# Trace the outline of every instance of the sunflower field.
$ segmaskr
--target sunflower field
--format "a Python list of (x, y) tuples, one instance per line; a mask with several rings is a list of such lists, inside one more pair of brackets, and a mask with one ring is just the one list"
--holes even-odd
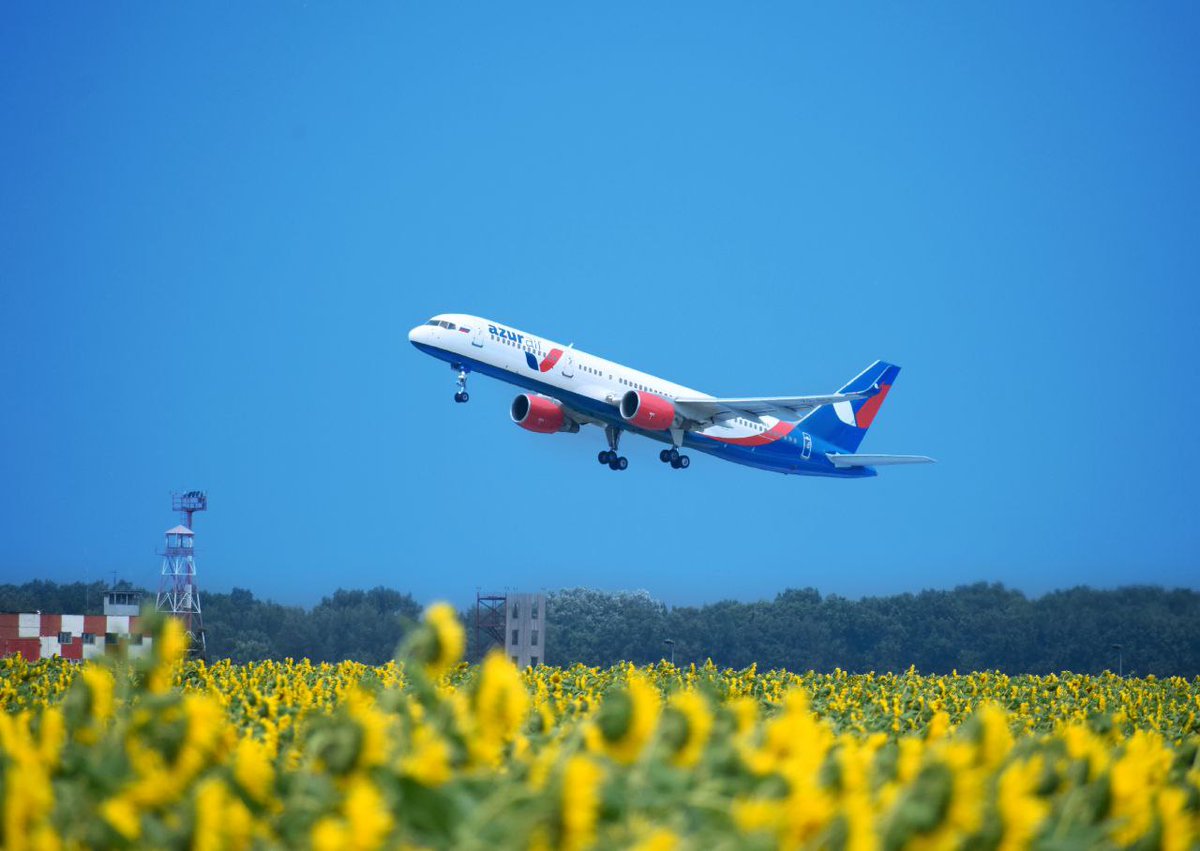
[(10, 848), (604, 849), (1146, 848), (1200, 848), (1200, 680), (1051, 675), (1047, 676), (798, 673), (671, 665), (518, 669), (498, 653), (471, 667), (461, 662), (464, 633), (451, 607), (437, 605), (387, 666), (266, 662), (241, 665), (186, 661), (185, 639), (175, 620), (158, 622), (151, 659), (92, 663), (0, 661), (0, 847)]

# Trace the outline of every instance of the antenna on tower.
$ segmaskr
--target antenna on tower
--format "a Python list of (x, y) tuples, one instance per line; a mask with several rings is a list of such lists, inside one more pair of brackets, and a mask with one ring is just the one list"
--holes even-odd
[(179, 512), (184, 525), (189, 529), (193, 528), (193, 513), (207, 510), (207, 498), (205, 492), (193, 490), (182, 494), (172, 493), (173, 510)]
[(206, 493), (199, 491), (190, 491), (182, 494), (172, 493), (172, 508), (179, 513), (183, 522), (167, 531), (165, 548), (161, 553), (163, 557), (159, 590), (156, 605), (157, 610), (177, 618), (181, 621), (189, 640), (189, 652), (194, 656), (205, 658), (206, 646), (199, 592), (196, 582), (194, 535), (192, 526), (194, 513), (208, 510)]

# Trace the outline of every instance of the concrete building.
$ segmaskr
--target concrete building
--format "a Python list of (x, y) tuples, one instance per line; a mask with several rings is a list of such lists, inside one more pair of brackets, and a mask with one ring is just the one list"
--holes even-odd
[(534, 594), (518, 594), (508, 593), (506, 601), (505, 622), (505, 636), (507, 653), (515, 664), (521, 667), (535, 666), (543, 662), (545, 658), (546, 626), (545, 595), (540, 593)]
[(110, 590), (104, 594), (104, 613), (107, 617), (111, 615), (120, 616), (136, 616), (140, 614), (142, 596), (140, 592), (125, 590)]

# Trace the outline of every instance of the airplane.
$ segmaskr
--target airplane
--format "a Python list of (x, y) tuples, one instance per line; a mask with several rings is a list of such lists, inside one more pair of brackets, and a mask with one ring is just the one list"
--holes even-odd
[(669, 445), (659, 453), (659, 460), (678, 470), (691, 466), (685, 448), (751, 467), (787, 474), (848, 478), (872, 477), (880, 466), (933, 462), (926, 456), (858, 454), (857, 450), (901, 369), (896, 365), (876, 360), (835, 393), (826, 395), (765, 397), (715, 397), (492, 320), (466, 314), (448, 313), (438, 315), (409, 331), (409, 340), (418, 350), (446, 362), (457, 374), (456, 403), (468, 402), (467, 379), (473, 371), (523, 388), (510, 404), (510, 420), (534, 434), (578, 433), (583, 425), (596, 425), (604, 429), (608, 448), (599, 452), (597, 461), (615, 471), (627, 470), (629, 460), (618, 453), (622, 434), (628, 431)]

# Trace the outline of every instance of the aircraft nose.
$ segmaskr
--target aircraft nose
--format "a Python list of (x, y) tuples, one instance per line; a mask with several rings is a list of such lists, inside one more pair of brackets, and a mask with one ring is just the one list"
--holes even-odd
[(408, 333), (408, 338), (411, 343), (415, 343), (419, 341), (424, 333), (423, 330), (426, 326), (422, 325), (418, 325), (410, 330)]

